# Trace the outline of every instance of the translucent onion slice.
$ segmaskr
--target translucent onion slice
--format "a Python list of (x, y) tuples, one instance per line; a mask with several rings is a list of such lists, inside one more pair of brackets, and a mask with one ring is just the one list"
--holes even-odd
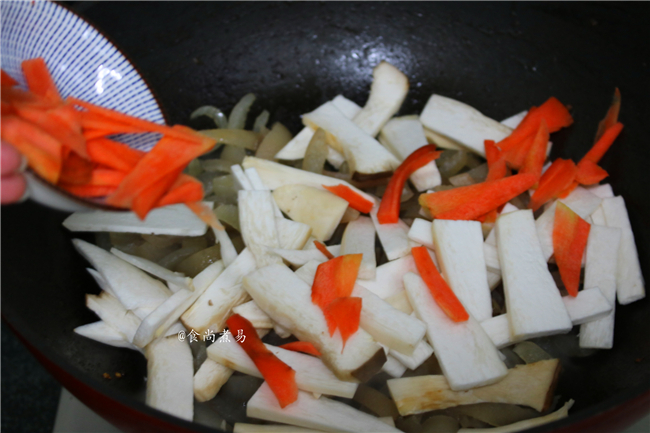
[(241, 231), (239, 219), (239, 213), (238, 206), (230, 204), (220, 204), (215, 210), (215, 214), (220, 221), (224, 222), (234, 228), (238, 231)]
[(276, 154), (292, 139), (292, 135), (286, 127), (277, 121), (267, 135), (264, 138), (260, 144), (255, 154), (255, 156), (262, 159), (273, 160)]
[(353, 400), (361, 404), (379, 417), (390, 417), (394, 419), (399, 418), (399, 413), (395, 404), (391, 399), (379, 391), (366, 385), (360, 384), (353, 398)]
[(223, 203), (232, 204), (236, 204), (238, 195), (237, 194), (237, 185), (235, 181), (234, 176), (230, 175), (215, 177), (212, 183), (213, 190), (212, 191), (216, 196), (218, 202)]
[(529, 364), (544, 360), (552, 359), (554, 358), (536, 344), (528, 341), (524, 341), (514, 346), (513, 351), (523, 360), (528, 364)]
[(262, 132), (264, 128), (266, 128), (270, 115), (269, 111), (265, 110), (257, 116), (254, 122), (253, 129), (253, 131), (258, 133)]
[(440, 172), (443, 177), (448, 178), (456, 174), (467, 164), (468, 158), (468, 152), (461, 150), (445, 150), (436, 161), (436, 163)]
[(229, 161), (234, 164), (241, 164), (246, 155), (246, 150), (245, 148), (227, 145), (225, 145), (221, 154), (221, 159), (224, 160)]
[(256, 98), (254, 94), (250, 93), (244, 96), (233, 108), (230, 114), (228, 124), (228, 129), (244, 129), (248, 113), (250, 109)]
[(323, 170), (328, 154), (328, 147), (326, 143), (326, 133), (322, 128), (317, 129), (309, 143), (305, 153), (304, 159), (302, 163), (302, 169), (308, 171), (319, 174), (323, 174)]
[(226, 115), (219, 109), (213, 106), (206, 105), (198, 108), (190, 115), (190, 119), (194, 119), (202, 116), (206, 116), (212, 119), (215, 123), (218, 128), (227, 128), (228, 122)]
[(534, 409), (517, 405), (500, 403), (479, 403), (471, 405), (461, 406), (446, 409), (446, 411), (453, 416), (458, 416), (462, 414), (473, 417), (478, 420), (496, 427), (506, 425), (540, 416), (540, 413)]
[(196, 253), (205, 248), (205, 245), (201, 246), (201, 245), (194, 244), (171, 252), (159, 260), (158, 264), (170, 270), (174, 270), (178, 264), (186, 258)]
[(193, 278), (211, 264), (221, 259), (221, 250), (220, 245), (214, 245), (189, 256), (180, 262), (176, 267), (176, 272), (180, 272), (188, 276)]
[(228, 129), (216, 129), (200, 130), (199, 132), (204, 135), (216, 140), (217, 142), (217, 147), (223, 144), (227, 144), (233, 146), (240, 147), (252, 150), (256, 150), (259, 140), (259, 134), (254, 132), (241, 129), (234, 129), (230, 128)]
[(452, 417), (443, 415), (432, 415), (427, 420), (422, 423), (421, 432), (424, 433), (455, 433), (459, 430), (460, 426), (458, 420)]
[(231, 168), (230, 168), (233, 164), (233, 162), (222, 159), (208, 159), (200, 161), (204, 171), (214, 173), (214, 172), (221, 173), (231, 173)]

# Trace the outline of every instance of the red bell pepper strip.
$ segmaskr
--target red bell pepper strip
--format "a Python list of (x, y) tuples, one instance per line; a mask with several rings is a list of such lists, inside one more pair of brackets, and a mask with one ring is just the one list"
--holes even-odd
[(169, 191), (161, 198), (157, 204), (158, 207), (179, 203), (194, 202), (202, 200), (204, 195), (202, 183), (189, 175), (181, 174), (176, 180)]
[(337, 298), (328, 304), (323, 311), (328, 325), (330, 336), (334, 335), (337, 328), (340, 332), (343, 343), (343, 350), (348, 339), (352, 335), (359, 329), (360, 317), (362, 306), (362, 299), (358, 297), (353, 297), (347, 296)]
[(108, 185), (72, 185), (63, 183), (59, 183), (58, 186), (72, 194), (78, 197), (87, 198), (95, 198), (104, 197), (114, 192), (116, 187)]
[(601, 138), (605, 131), (618, 122), (618, 118), (620, 110), (621, 102), (621, 97), (619, 89), (615, 87), (615, 90), (611, 105), (610, 106), (604, 119), (599, 122), (598, 129), (595, 137), (594, 142), (596, 142)]
[(22, 62), (21, 65), (25, 79), (30, 90), (30, 91), (39, 96), (41, 96), (54, 103), (61, 103), (62, 101), (61, 97), (51, 76), (43, 58), (33, 58)]
[(566, 190), (572, 186), (577, 172), (577, 168), (574, 162), (570, 160), (566, 160), (559, 158), (553, 162), (553, 163), (541, 177), (539, 181), (539, 185), (532, 197), (529, 203), (529, 208), (535, 211), (544, 204), (550, 200), (557, 198)]
[(122, 182), (126, 175), (126, 173), (121, 171), (103, 167), (96, 167), (92, 172), (90, 181), (87, 183), (90, 185), (101, 185), (112, 186), (116, 187)]
[(334, 259), (335, 257), (326, 247), (325, 245), (320, 242), (316, 240), (314, 240), (314, 244), (318, 250), (326, 256), (328, 260)]
[(538, 180), (541, 178), (544, 162), (546, 159), (546, 155), (549, 137), (549, 131), (547, 126), (545, 120), (541, 120), (539, 129), (534, 137), (532, 145), (528, 153), (525, 158), (523, 166), (519, 173), (529, 173), (534, 175)]
[(588, 160), (597, 164), (609, 148), (613, 143), (623, 129), (623, 124), (618, 122), (606, 130), (600, 138), (587, 153), (581, 160)]
[(456, 188), (449, 190), (420, 195), (419, 200), (420, 205), (428, 210), (433, 217), (443, 219), (470, 220), (475, 219), (502, 205), (530, 188), (536, 181), (535, 176), (530, 174), (520, 174), (502, 179)]
[(244, 338), (238, 338), (238, 342), (254, 363), (277, 398), (280, 405), (283, 408), (296, 401), (298, 397), (298, 389), (295, 378), (295, 371), (290, 367), (279, 359), (266, 347), (257, 334), (255, 329), (249, 321), (237, 314), (230, 317), (226, 322), (230, 332), (234, 335), (242, 335)]
[(83, 158), (74, 152), (68, 152), (68, 155), (63, 159), (61, 172), (59, 178), (59, 182), (74, 185), (82, 185), (90, 183), (95, 165), (93, 162)]
[(412, 253), (417, 269), (428, 288), (433, 298), (437, 304), (445, 313), (449, 318), (455, 322), (463, 322), (469, 320), (469, 315), (460, 301), (438, 271), (425, 246), (412, 247)]
[(487, 181), (497, 180), (506, 177), (507, 171), (506, 161), (504, 156), (493, 140), (485, 140), (484, 143), (488, 168), (488, 174), (486, 180)]
[(505, 158), (509, 167), (515, 170), (520, 170), (523, 165), (525, 161), (526, 157), (533, 145), (535, 135), (531, 134), (523, 139), (518, 145), (510, 149), (504, 151)]
[(87, 141), (86, 146), (87, 151), (91, 160), (99, 164), (121, 171), (128, 172), (132, 170), (142, 158), (145, 154), (144, 152), (134, 149), (125, 144), (105, 138), (98, 138)]
[[(158, 203), (170, 189), (182, 172), (182, 169), (178, 169), (168, 173), (154, 183), (150, 184), (139, 192), (132, 200), (129, 207), (140, 219), (144, 220), (149, 211), (156, 207)], [(118, 186), (118, 192), (120, 187)], [(114, 193), (111, 197), (115, 195)]]
[[(179, 140), (170, 136), (165, 136), (142, 158), (126, 177), (114, 194), (107, 198), (107, 204), (124, 208), (131, 208), (132, 201), (145, 190), (161, 180), (170, 173), (175, 172), (178, 176), (182, 170), (190, 161), (208, 151), (214, 144), (214, 140), (209, 147), (200, 145), (194, 142)], [(173, 181), (167, 186), (171, 187)]]
[(337, 257), (319, 265), (317, 269), (312, 288), (312, 302), (323, 309), (338, 297), (344, 297), (348, 296), (352, 293), (358, 274), (363, 254), (350, 254)]
[(408, 178), (413, 172), (439, 157), (442, 152), (436, 150), (435, 145), (431, 144), (419, 148), (406, 158), (395, 171), (387, 186), (379, 207), (377, 215), (378, 222), (381, 224), (390, 224), (399, 222), (399, 214), (401, 199), (401, 195), (405, 184)]
[(321, 354), (312, 343), (300, 341), (288, 343), (278, 346), (281, 348), (288, 350), (305, 353), (313, 356), (320, 357)]
[(590, 225), (563, 203), (558, 202), (555, 213), (553, 232), (553, 247), (556, 262), (558, 266), (561, 278), (570, 296), (577, 297), (580, 280), (581, 264), (590, 231)]
[(6, 72), (4, 70), (0, 70), (1, 74), (0, 86), (5, 87), (12, 87), (18, 85), (18, 81), (17, 81)]
[(556, 97), (551, 97), (539, 107), (532, 107), (524, 118), (508, 137), (496, 144), (502, 151), (507, 151), (517, 146), (527, 137), (535, 134), (539, 128), (539, 124), (543, 118), (546, 122), (550, 133), (555, 132), (562, 128), (573, 124), (573, 119), (565, 106)]
[(593, 162), (589, 160), (583, 160), (578, 163), (577, 168), (576, 180), (579, 184), (584, 185), (593, 185), (598, 183), (602, 180), (608, 176), (608, 172)]
[(59, 178), (62, 164), (61, 149), (61, 143), (34, 125), (19, 118), (14, 116), (6, 116), (2, 118), (2, 128), (0, 128), (0, 134), (3, 140), (13, 145), (19, 152), (25, 156), (30, 167), (40, 176), (44, 179), (53, 184), (57, 183)]
[(350, 207), (360, 212), (365, 214), (369, 213), (374, 205), (373, 202), (365, 198), (347, 186), (342, 184), (334, 186), (321, 185), (327, 190), (348, 202)]

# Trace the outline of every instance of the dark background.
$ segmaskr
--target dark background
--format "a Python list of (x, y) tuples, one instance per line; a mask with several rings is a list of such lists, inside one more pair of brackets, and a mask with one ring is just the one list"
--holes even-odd
[[(259, 96), (251, 114), (267, 109), (295, 134), (302, 127), (298, 116), (341, 93), (363, 106), (367, 97), (372, 68), (382, 59), (392, 63), (408, 75), (412, 86), (401, 113), (418, 113), (434, 91), (466, 102), (492, 118), (502, 119), (553, 96), (572, 106), (576, 124), (553, 137), (553, 156), (580, 158), (590, 145), (598, 121), (602, 118), (617, 85), (623, 96), (621, 119), (627, 128), (601, 163), (609, 172), (616, 193), (625, 196), (637, 240), (642, 266), (647, 272), (650, 259), (650, 213), (645, 176), (650, 158), (648, 127), (650, 96), (649, 3), (640, 3), (287, 3), (63, 2), (107, 34), (137, 66), (157, 96), (170, 123), (187, 123), (190, 112), (200, 105), (213, 104), (227, 111), (248, 91)], [(115, 352), (71, 335), (72, 327), (95, 320), (85, 309), (81, 294), (95, 290), (69, 243), (70, 236), (59, 227), (64, 215), (30, 204), (4, 208), (3, 315), (9, 310), (33, 324), (30, 337), (44, 336), (33, 343), (64, 358), (87, 375), (114, 361)], [(648, 299), (620, 310), (629, 320), (617, 323), (615, 351), (604, 351), (593, 358), (567, 361), (561, 392), (580, 386), (588, 394), (576, 403), (577, 410), (638, 379), (648, 382), (648, 345), (638, 338), (649, 335)], [(2, 432), (51, 431), (58, 398), (58, 386), (29, 356), (3, 324), (2, 335)], [(48, 283), (57, 295), (40, 301), (59, 308), (71, 304), (56, 321), (23, 306), (31, 300), (25, 289)], [(6, 229), (20, 223), (47, 235), (31, 246), (19, 246), (24, 236)], [(135, 363), (135, 371), (142, 371), (144, 359), (138, 354), (119, 354), (118, 360)], [(143, 384), (138, 380), (113, 386), (127, 393)], [(66, 244), (55, 258), (46, 246)], [(45, 269), (36, 274), (26, 263), (39, 263)], [(577, 374), (590, 367), (591, 376)], [(93, 376), (96, 386), (107, 386)]]

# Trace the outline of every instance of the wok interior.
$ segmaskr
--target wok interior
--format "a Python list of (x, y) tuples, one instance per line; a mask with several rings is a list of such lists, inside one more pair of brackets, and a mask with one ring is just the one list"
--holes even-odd
[[(109, 3), (85, 6), (81, 13), (116, 42), (141, 72), (157, 96), (170, 123), (189, 123), (189, 114), (198, 106), (212, 104), (228, 111), (241, 96), (253, 91), (258, 97), (250, 116), (268, 108), (272, 121), (282, 121), (295, 135), (301, 127), (299, 116), (340, 93), (363, 106), (369, 90), (373, 66), (385, 59), (407, 74), (412, 86), (400, 114), (418, 114), (433, 92), (464, 101), (495, 119), (504, 118), (554, 96), (573, 107), (575, 125), (553, 136), (553, 157), (579, 157), (592, 145), (595, 128), (607, 108), (614, 86), (619, 86), (623, 97), (621, 116), (626, 131), (602, 161), (615, 192), (626, 199), (644, 274), (649, 276), (650, 206), (642, 179), (650, 160), (642, 118), (647, 119), (650, 94), (638, 57), (647, 51), (648, 31), (640, 26), (640, 15), (633, 4), (622, 7), (609, 5), (470, 4), (246, 3)], [(85, 307), (84, 294), (100, 292), (85, 268), (89, 265), (72, 249), (72, 235), (61, 226), (65, 214), (30, 203), (4, 208), (3, 316), (35, 347), (60, 362), (73, 373), (101, 387), (109, 386), (128, 398), (143, 401), (147, 361), (137, 352), (105, 346), (73, 334), (72, 328), (97, 320)], [(563, 337), (540, 340), (540, 345), (552, 354), (563, 353), (561, 374), (556, 394), (576, 400), (572, 414), (648, 385), (650, 334), (648, 299), (617, 309), (614, 350), (578, 351), (576, 330)], [(237, 418), (245, 412), (240, 404), (226, 401), (223, 408)], [(107, 381), (101, 378), (104, 373), (122, 372), (123, 378)], [(627, 43), (646, 40), (645, 45)]]

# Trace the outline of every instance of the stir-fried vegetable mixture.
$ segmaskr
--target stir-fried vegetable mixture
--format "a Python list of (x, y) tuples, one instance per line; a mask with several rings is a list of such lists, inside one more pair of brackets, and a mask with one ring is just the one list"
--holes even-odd
[[(557, 346), (548, 343), (580, 325), (579, 336), (568, 336), (572, 352), (612, 348), (615, 302), (625, 305), (646, 295), (624, 200), (601, 182), (608, 173), (597, 164), (622, 130), (618, 117), (622, 100), (618, 90), (604, 120), (600, 123), (593, 147), (578, 163), (564, 158), (548, 162), (551, 134), (574, 123), (568, 109), (555, 97), (499, 123), (466, 104), (434, 94), (419, 116), (395, 117), (408, 91), (407, 77), (385, 61), (375, 68), (368, 103), (362, 108), (340, 95), (303, 116), (305, 128), (294, 137), (278, 122), (268, 129), (269, 112), (263, 111), (254, 121), (253, 131), (243, 130), (256, 97), (247, 94), (228, 115), (214, 107), (201, 107), (190, 116), (211, 118), (217, 128), (195, 132), (184, 127), (156, 127), (164, 136), (149, 154), (142, 155), (106, 137), (117, 132), (143, 132), (144, 125), (72, 98), (70, 103), (84, 108), (74, 141), (55, 134), (65, 150), (53, 180), (84, 178), (76, 185), (95, 186), (93, 179), (113, 179), (107, 202), (133, 209), (133, 213), (101, 211), (72, 214), (63, 224), (71, 231), (97, 231), (97, 246), (75, 239), (75, 246), (94, 268), (89, 270), (103, 292), (87, 296), (87, 305), (101, 320), (75, 329), (78, 334), (112, 345), (142, 351), (148, 361), (147, 404), (190, 421), (195, 417), (194, 402), (208, 402), (220, 394), (246, 405), (246, 424), (221, 411), (211, 425), (235, 432), (290, 431), (410, 432), (517, 431), (566, 417), (574, 401), (554, 394), (561, 368)], [(70, 110), (39, 67), (28, 81), (33, 97), (18, 89), (3, 75), (3, 119), (17, 124), (2, 135), (41, 149), (36, 128), (56, 134), (22, 109), (42, 110), (43, 117)]]

